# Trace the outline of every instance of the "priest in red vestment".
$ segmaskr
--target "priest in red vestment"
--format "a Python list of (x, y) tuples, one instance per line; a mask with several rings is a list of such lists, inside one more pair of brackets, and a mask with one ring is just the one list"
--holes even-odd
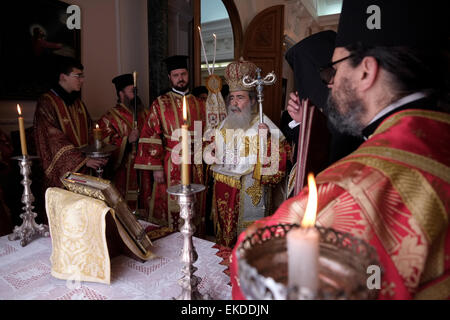
[[(216, 242), (225, 246), (232, 246), (236, 241), (238, 234), (255, 221), (262, 218), (272, 211), (272, 191), (284, 178), (286, 167), (286, 162), (289, 156), (290, 148), (284, 136), (277, 127), (267, 116), (263, 115), (263, 123), (260, 123), (260, 116), (258, 110), (256, 92), (254, 88), (247, 88), (242, 83), (243, 76), (256, 77), (256, 64), (242, 60), (230, 63), (226, 68), (225, 75), (230, 91), (227, 100), (228, 115), (216, 130), (215, 139), (215, 163), (211, 165), (211, 171), (214, 179), (213, 216)], [(263, 151), (266, 161), (262, 159), (260, 151), (264, 149), (259, 145), (258, 130), (265, 130), (268, 134), (266, 140), (261, 143), (267, 143), (267, 152)]]
[[(448, 102), (448, 66), (445, 62), (440, 45), (446, 44), (448, 28), (436, 25), (435, 21), (446, 22), (444, 18), (440, 19), (435, 15), (448, 10), (424, 7), (419, 1), (361, 0), (356, 1), (344, 0), (332, 63), (322, 69), (322, 77), (331, 89), (326, 112), (330, 121), (343, 132), (363, 137), (366, 141), (355, 151), (323, 171), (317, 176), (318, 192), (317, 225), (349, 233), (364, 240), (376, 249), (383, 272), (378, 298), (383, 299), (450, 299), (450, 146), (450, 114), (440, 107)], [(299, 195), (286, 201), (273, 215), (257, 222), (241, 234), (232, 255), (231, 275), (234, 299), (245, 298), (240, 289), (236, 249), (245, 237), (261, 226), (283, 223), (300, 223), (305, 210), (308, 191), (304, 189)], [(366, 27), (374, 24), (376, 20), (367, 21), (367, 8), (375, 4), (381, 12), (381, 29)], [(407, 21), (416, 21), (413, 25)]]
[(134, 168), (134, 161), (137, 149), (136, 147), (139, 136), (146, 118), (149, 112), (140, 102), (140, 98), (137, 98), (137, 123), (134, 123), (134, 80), (132, 74), (124, 74), (114, 78), (112, 81), (115, 86), (118, 99), (116, 106), (110, 109), (106, 114), (102, 116), (98, 122), (99, 126), (102, 130), (102, 140), (106, 143), (114, 145), (117, 147), (113, 154), (109, 164), (112, 170), (112, 179), (116, 187), (132, 210), (139, 209), (144, 209), (138, 212), (146, 218), (148, 214), (148, 203), (150, 198), (151, 186), (151, 177), (148, 171), (141, 171), (139, 179), (140, 185), (138, 185), (138, 179), (137, 172)]
[[(152, 171), (154, 182), (152, 188), (149, 210), (149, 221), (164, 226), (168, 226), (174, 230), (178, 230), (180, 226), (179, 207), (177, 197), (167, 195), (167, 188), (181, 183), (181, 167), (178, 156), (172, 150), (179, 144), (178, 140), (172, 138), (176, 130), (181, 128), (183, 121), (183, 96), (187, 100), (187, 122), (192, 137), (194, 137), (194, 124), (199, 131), (203, 130), (205, 123), (205, 111), (204, 102), (189, 93), (189, 74), (187, 66), (187, 56), (172, 56), (165, 60), (167, 67), (168, 75), (171, 85), (171, 90), (158, 97), (152, 104), (140, 136), (137, 156), (135, 162), (135, 169)], [(203, 192), (197, 198), (196, 208), (197, 212), (194, 217), (193, 221), (196, 226), (199, 235), (204, 232)], [(192, 161), (190, 166), (191, 170), (191, 183), (197, 183), (204, 184), (202, 161)], [(173, 162), (172, 152), (177, 160)]]
[(34, 131), (37, 153), (40, 158), (44, 172), (45, 187), (63, 187), (60, 177), (67, 172), (87, 172), (88, 168), (96, 169), (100, 166), (105, 164), (107, 160), (88, 158), (78, 149), (87, 145), (91, 139), (91, 132), (92, 122), (86, 107), (82, 101), (79, 94), (84, 81), (83, 64), (72, 58), (64, 57), (59, 62), (57, 76), (57, 84), (48, 92), (44, 94), (38, 99), (34, 119)]

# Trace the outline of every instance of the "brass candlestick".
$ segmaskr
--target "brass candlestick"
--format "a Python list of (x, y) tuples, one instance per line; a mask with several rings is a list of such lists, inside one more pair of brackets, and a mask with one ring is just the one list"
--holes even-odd
[(38, 157), (25, 155), (26, 156), (20, 156), (14, 157), (11, 159), (19, 160), (20, 172), (23, 176), (21, 183), (24, 187), (24, 189), (21, 200), (25, 206), (21, 209), (26, 210), (19, 216), (22, 218), (23, 222), (21, 226), (15, 226), (13, 233), (8, 236), (9, 241), (20, 239), (20, 245), (25, 246), (32, 241), (35, 235), (47, 237), (50, 236), (48, 226), (42, 224), (38, 225), (35, 221), (37, 214), (33, 211), (34, 207), (32, 204), (35, 199), (31, 191), (30, 184), (31, 186), (32, 181), (29, 177), (31, 170), (31, 164), (33, 159), (38, 159)]
[(181, 261), (184, 265), (182, 269), (183, 277), (178, 282), (182, 288), (182, 292), (177, 298), (177, 300), (196, 300), (209, 299), (208, 295), (202, 296), (196, 288), (202, 279), (194, 274), (198, 268), (193, 265), (197, 260), (198, 256), (192, 240), (192, 236), (195, 232), (195, 228), (191, 221), (194, 215), (195, 194), (204, 191), (206, 186), (197, 184), (190, 184), (188, 185), (178, 185), (170, 187), (166, 190), (169, 194), (178, 196), (178, 202), (180, 206), (180, 217), (184, 219), (184, 223), (180, 230), (184, 237), (183, 249), (181, 255)]

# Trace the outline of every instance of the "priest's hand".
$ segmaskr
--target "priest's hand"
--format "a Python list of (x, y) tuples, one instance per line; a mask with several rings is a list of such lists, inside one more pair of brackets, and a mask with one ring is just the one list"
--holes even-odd
[(289, 96), (290, 98), (288, 102), (287, 110), (292, 119), (299, 123), (301, 122), (301, 115), (302, 115), (300, 111), (301, 109), (301, 103), (298, 94), (298, 92), (291, 92)]
[(139, 130), (137, 129), (133, 129), (128, 136), (128, 139), (129, 143), (133, 143), (137, 141), (139, 138)]
[(88, 158), (87, 163), (86, 161), (86, 166), (93, 169), (97, 170), (99, 167), (103, 166), (108, 162), (108, 158)]
[(156, 183), (163, 183), (165, 182), (164, 175), (164, 171), (162, 170), (154, 170), (153, 172), (153, 176)]
[(270, 135), (270, 130), (267, 124), (265, 123), (260, 123), (258, 126), (258, 135), (262, 135), (260, 134), (261, 130), (268, 130), (265, 133), (265, 134)]

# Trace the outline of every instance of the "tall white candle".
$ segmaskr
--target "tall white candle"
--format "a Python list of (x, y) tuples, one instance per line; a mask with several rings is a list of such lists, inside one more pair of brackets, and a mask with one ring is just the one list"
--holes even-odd
[(215, 65), (216, 53), (216, 43), (217, 41), (216, 34), (213, 33), (214, 40), (214, 44), (213, 59), (212, 74), (214, 74)]
[(201, 44), (204, 56), (205, 57), (205, 61), (207, 65), (208, 73), (211, 74), (211, 72), (208, 61), (205, 48), (204, 45), (204, 44), (203, 40), (200, 26), (198, 26), (198, 28), (200, 39)]
[(308, 177), (309, 192), (308, 201), (304, 217), (301, 224), (301, 228), (295, 229), (288, 232), (286, 238), (287, 243), (288, 265), (288, 283), (289, 287), (305, 288), (309, 290), (309, 294), (313, 297), (317, 295), (319, 284), (319, 234), (318, 230), (314, 227), (317, 209), (317, 190), (313, 176), (311, 173)]

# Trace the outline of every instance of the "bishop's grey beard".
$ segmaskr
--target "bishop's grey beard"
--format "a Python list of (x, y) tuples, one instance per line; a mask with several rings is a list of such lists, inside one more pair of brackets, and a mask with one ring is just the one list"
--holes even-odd
[(241, 129), (245, 130), (249, 128), (252, 117), (251, 106), (247, 105), (240, 113), (239, 108), (234, 106), (228, 106), (227, 110), (228, 114), (224, 121), (223, 129)]
[[(336, 99), (331, 92), (328, 96), (327, 103), (324, 112), (331, 124), (335, 127), (337, 131), (355, 136), (362, 136), (362, 131), (365, 126), (362, 122), (362, 117), (366, 114), (366, 109), (362, 101), (356, 96), (354, 90), (351, 88), (349, 79), (343, 79), (341, 94), (344, 98), (342, 99)], [(345, 106), (346, 108), (342, 114), (338, 106)]]

